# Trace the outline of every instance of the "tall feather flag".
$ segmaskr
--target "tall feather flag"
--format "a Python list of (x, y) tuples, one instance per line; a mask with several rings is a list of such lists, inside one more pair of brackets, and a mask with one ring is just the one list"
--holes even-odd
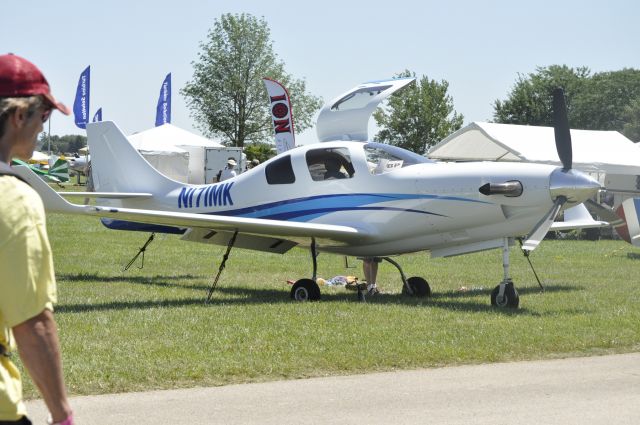
[(280, 83), (274, 80), (267, 78), (262, 78), (268, 92), (276, 145), (277, 153), (281, 153), (286, 151), (295, 147), (295, 136), (292, 111), (289, 94), (285, 87)]
[(99, 108), (94, 115), (92, 122), (101, 122), (102, 120), (102, 108)]
[(88, 66), (81, 74), (78, 83), (73, 109), (75, 119), (75, 123), (77, 127), (84, 129), (89, 121), (90, 93), (90, 66)]
[(171, 122), (171, 73), (168, 73), (161, 87), (157, 105), (155, 126), (159, 126)]

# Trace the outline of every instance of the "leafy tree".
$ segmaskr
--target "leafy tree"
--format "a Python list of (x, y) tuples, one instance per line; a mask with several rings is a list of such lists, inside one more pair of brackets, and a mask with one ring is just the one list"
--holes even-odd
[(264, 162), (274, 156), (275, 156), (273, 145), (265, 143), (252, 143), (250, 144), (246, 144), (243, 149), (248, 161), (255, 159), (259, 159), (260, 163)]
[(637, 110), (634, 116), (632, 105), (640, 99), (640, 70), (630, 69), (592, 74), (587, 67), (574, 69), (566, 66), (553, 65), (545, 68), (537, 68), (535, 73), (524, 76), (520, 75), (512, 90), (505, 101), (496, 100), (494, 106), (494, 121), (502, 123), (553, 126), (552, 116), (551, 93), (555, 87), (563, 87), (567, 98), (568, 118), (572, 128), (596, 130), (614, 130), (634, 134), (632, 128), (639, 121)]
[(296, 79), (284, 71), (284, 64), (274, 52), (269, 29), (265, 19), (244, 14), (223, 14), (209, 31), (206, 42), (201, 43), (198, 61), (193, 63), (194, 73), (192, 81), (188, 82), (181, 92), (185, 97), (197, 126), (207, 134), (220, 136), (230, 145), (243, 147), (246, 141), (263, 142), (274, 140), (270, 112), (270, 103), (262, 79), (268, 77), (281, 82), (290, 92), (296, 129), (300, 131), (311, 126), (313, 113), (321, 106), (321, 99), (307, 93), (305, 80)]
[[(58, 154), (67, 154), (76, 152), (87, 145), (87, 140), (86, 136), (78, 135), (64, 135), (66, 136), (50, 135), (50, 143), (52, 152)], [(47, 133), (42, 133), (39, 138), (37, 145), (39, 150), (49, 150), (49, 137)]]
[(588, 80), (583, 89), (578, 95), (574, 104), (573, 116), (576, 122), (573, 126), (578, 128), (598, 130), (610, 130), (623, 131), (625, 123), (625, 110), (634, 101), (640, 98), (640, 70), (630, 69), (625, 69), (617, 71), (605, 72), (595, 74)]
[(627, 106), (623, 114), (623, 118), (625, 123), (623, 129), (623, 134), (631, 140), (637, 143), (640, 142), (640, 97), (638, 97)]
[[(438, 82), (425, 76), (408, 86), (389, 98), (387, 106), (376, 110), (373, 115), (377, 123), (383, 129), (375, 136), (379, 140), (421, 154), (425, 154), (429, 147), (433, 146), (452, 132), (458, 130), (462, 125), (464, 116), (454, 111), (452, 97), (447, 94), (448, 82), (444, 80)], [(395, 77), (415, 77), (415, 73), (406, 70)]]
[(558, 87), (564, 87), (569, 116), (569, 120), (575, 128), (575, 119), (572, 115), (572, 106), (574, 97), (581, 92), (590, 74), (589, 68), (583, 67), (575, 69), (564, 66), (553, 65), (545, 68), (537, 67), (536, 72), (525, 75), (518, 74), (518, 79), (507, 99), (503, 101), (498, 100), (494, 101), (494, 121), (499, 123), (548, 126), (553, 125), (552, 112), (552, 100), (551, 96), (552, 90)]

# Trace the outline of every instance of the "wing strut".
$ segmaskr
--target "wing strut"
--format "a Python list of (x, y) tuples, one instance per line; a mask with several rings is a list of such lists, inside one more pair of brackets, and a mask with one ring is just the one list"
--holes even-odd
[(141, 269), (144, 267), (144, 256), (146, 249), (150, 243), (154, 240), (155, 234), (156, 233), (151, 233), (151, 234), (148, 239), (145, 243), (139, 250), (139, 251), (129, 262), (123, 269), (122, 272), (126, 271), (131, 267), (138, 257), (142, 254), (142, 257), (141, 266), (138, 268)]
[(227, 249), (224, 255), (217, 274), (215, 279), (210, 288), (206, 299), (205, 304), (207, 304), (210, 302), (213, 292), (217, 285), (220, 276), (226, 265), (226, 262), (229, 256), (231, 250), (235, 242), (236, 238), (238, 234), (238, 230), (236, 229), (228, 244)]

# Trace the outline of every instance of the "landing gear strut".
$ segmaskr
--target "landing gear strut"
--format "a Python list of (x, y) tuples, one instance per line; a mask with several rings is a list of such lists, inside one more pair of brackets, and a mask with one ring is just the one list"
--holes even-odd
[(510, 260), (509, 255), (509, 238), (504, 238), (503, 249), (503, 261), (504, 277), (502, 282), (497, 286), (494, 289), (491, 293), (491, 304), (498, 307), (518, 308), (519, 304), (519, 297), (509, 273)]
[(420, 277), (411, 277), (407, 279), (400, 265), (395, 261), (388, 257), (381, 257), (383, 259), (396, 267), (400, 273), (403, 284), (402, 292), (404, 295), (408, 295), (418, 297), (431, 297), (431, 290), (429, 285), (427, 281)]
[(297, 301), (315, 301), (319, 300), (321, 296), (319, 287), (317, 283), (317, 250), (315, 238), (312, 238), (311, 248), (311, 252), (313, 267), (312, 279), (303, 278), (295, 282), (291, 290), (290, 295), (291, 299)]

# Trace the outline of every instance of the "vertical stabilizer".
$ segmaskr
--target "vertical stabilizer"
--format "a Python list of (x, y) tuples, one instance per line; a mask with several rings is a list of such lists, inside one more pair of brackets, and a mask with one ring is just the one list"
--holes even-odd
[(132, 145), (116, 124), (110, 121), (105, 121), (87, 124), (88, 143), (91, 156), (91, 162), (92, 174), (96, 191), (103, 192), (154, 192), (170, 190), (182, 184), (164, 176), (151, 166)]

